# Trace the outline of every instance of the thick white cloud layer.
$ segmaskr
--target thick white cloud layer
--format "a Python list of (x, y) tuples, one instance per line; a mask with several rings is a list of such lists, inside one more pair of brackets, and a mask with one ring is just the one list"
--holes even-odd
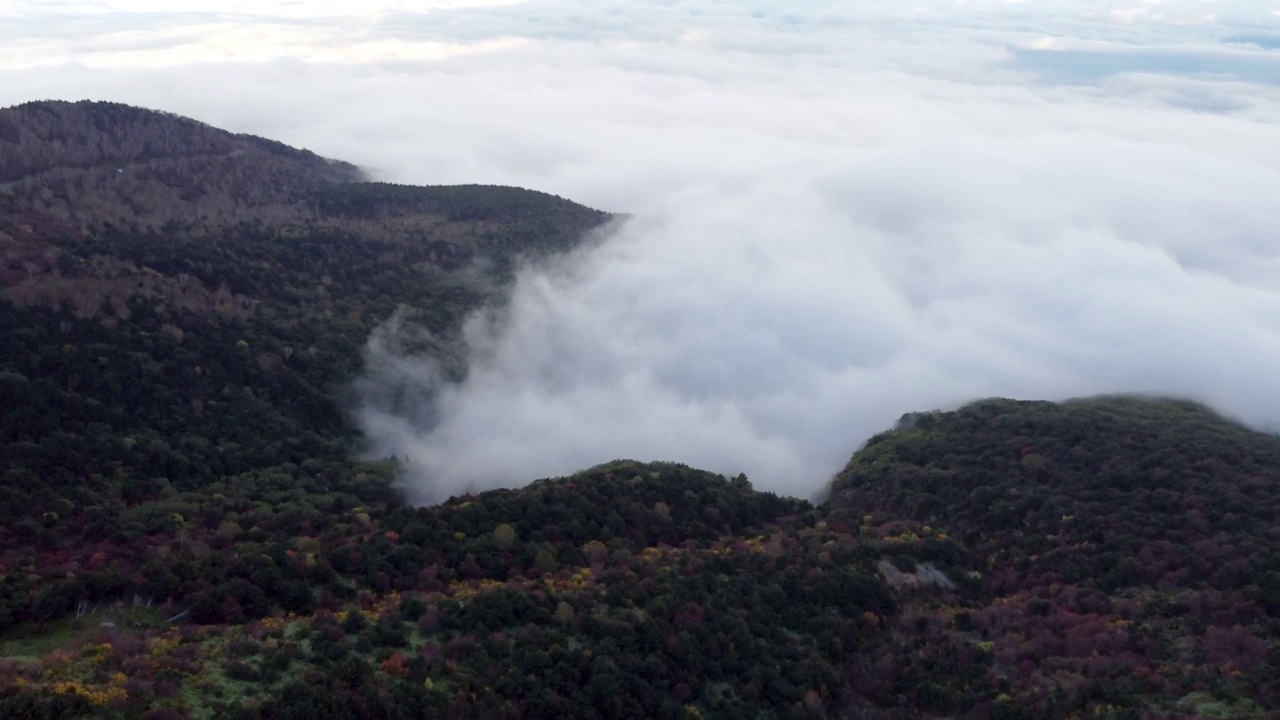
[(410, 481), (427, 497), (565, 473), (615, 457), (676, 460), (725, 472), (745, 471), (763, 488), (804, 495), (815, 491), (861, 441), (908, 411), (950, 406), (988, 394), (1047, 399), (1122, 390), (1195, 397), (1258, 425), (1280, 424), (1280, 239), (1274, 207), (1280, 194), (1280, 39), (1275, 2), (919, 2), (687, 2), (440, 3), (425, 11), (387, 2), (370, 13), (336, 2), (325, 17), (303, 16), (291, 2), (175, 13), (141, 2), (91, 4), (69, 20), (30, 3), (0, 4), (0, 104), (45, 97), (110, 99), (172, 110), (230, 129), (266, 135), (365, 165), (385, 179), (418, 183), (491, 182), (533, 187), (634, 216), (602, 242), (561, 264), (522, 272), (509, 312), (468, 326), (471, 370), (466, 383), (448, 386), (421, 358), (399, 356), (377, 337), (370, 345), (369, 397), (386, 384), (408, 385), (423, 402), (386, 413), (371, 399), (361, 418), (379, 453), (410, 457)]

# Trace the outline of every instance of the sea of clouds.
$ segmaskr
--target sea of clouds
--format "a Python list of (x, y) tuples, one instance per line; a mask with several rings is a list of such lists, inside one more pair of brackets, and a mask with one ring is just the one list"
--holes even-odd
[[(522, 272), (507, 310), (474, 318), (466, 327), (467, 379), (451, 385), (425, 360), (372, 337), (358, 416), (376, 454), (408, 458), (406, 480), (423, 500), (562, 474), (617, 457), (674, 460), (727, 473), (746, 472), (758, 487), (802, 496), (813, 494), (865, 439), (910, 411), (952, 407), (983, 396), (1056, 399), (1105, 392), (1150, 392), (1191, 397), (1258, 426), (1280, 424), (1280, 2), (739, 2), (525, 2), (189, 4), (180, 12), (159, 3), (129, 0), (63, 5), (0, 1), (0, 106), (37, 98), (106, 99), (164, 109), (359, 163), (380, 179), (418, 184), (475, 182), (523, 185), (631, 216), (580, 254)], [(410, 386), (429, 408), (380, 403), (386, 385)]]

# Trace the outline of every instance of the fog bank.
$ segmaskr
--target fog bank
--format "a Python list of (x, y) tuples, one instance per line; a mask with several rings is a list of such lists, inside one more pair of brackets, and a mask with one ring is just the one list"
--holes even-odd
[(299, 15), (290, 3), (175, 13), (137, 3), (91, 2), (72, 22), (37, 2), (0, 7), (0, 100), (95, 97), (162, 108), (360, 163), (385, 180), (419, 183), (484, 182), (532, 187), (634, 217), (589, 250), (521, 273), (510, 308), (471, 320), (466, 331), (467, 381), (450, 385), (426, 357), (401, 351), (390, 328), (370, 340), (358, 416), (375, 454), (410, 458), (405, 480), (424, 498), (525, 482), (619, 457), (674, 460), (728, 473), (746, 472), (758, 487), (802, 496), (814, 492), (863, 440), (909, 411), (949, 407), (987, 395), (1053, 399), (1120, 390), (1185, 395), (1260, 426), (1280, 422), (1280, 284), (1274, 204), (1280, 190), (1280, 42), (1275, 4), (1250, 2), (788, 3), (515, 2), (331, 4), (325, 16)]

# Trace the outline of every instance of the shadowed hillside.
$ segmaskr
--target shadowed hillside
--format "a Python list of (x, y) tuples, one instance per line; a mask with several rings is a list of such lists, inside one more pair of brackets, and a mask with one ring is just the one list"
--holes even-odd
[(129, 227), (156, 228), (170, 222), (202, 229), (222, 227), (240, 222), (313, 219), (299, 202), (304, 194), (321, 187), (361, 180), (361, 173), (351, 164), (330, 161), (311, 153), (253, 136), (231, 134), (186, 118), (112, 103), (37, 102), (0, 110), (0, 188), (17, 212), (46, 216), (71, 226), (93, 226), (106, 222)]
[(617, 461), (561, 477), (412, 508), (396, 488), (397, 460), (358, 461), (360, 441), (340, 402), (362, 368), (362, 348), (380, 323), (456, 377), (468, 371), (453, 349), (466, 316), (505, 301), (518, 263), (576, 248), (612, 216), (540, 192), (491, 186), (413, 187), (363, 182), (353, 166), (162, 113), (102, 103), (35, 103), (0, 111), (0, 561), (0, 718), (214, 719), (476, 718), (1055, 718), (1271, 718), (1280, 712), (1280, 491), (1280, 438), (1248, 430), (1190, 402), (1117, 396), (1061, 403), (984, 400), (951, 412), (912, 413), (853, 455), (823, 506), (755, 491), (744, 475), (732, 479), (677, 464)]
[(1233, 718), (1278, 708), (1276, 637), (1280, 637), (1280, 487), (1280, 438), (1244, 428), (1192, 402), (1132, 397), (1108, 397), (1060, 403), (987, 400), (947, 413), (922, 413), (905, 416), (898, 429), (872, 438), (835, 479), (829, 508), (907, 518), (945, 530), (977, 556), (992, 603), (973, 617), (1016, 686), (1079, 687), (1113, 676), (1127, 698), (1160, 699), (1170, 710), (1219, 703)]
[[(23, 176), (0, 187), (0, 440), (4, 452), (0, 478), (0, 568), (6, 571), (0, 627), (24, 618), (65, 612), (73, 601), (55, 602), (33, 616), (27, 595), (55, 566), (69, 572), (127, 557), (182, 532), (181, 512), (147, 511), (177, 494), (226, 483), (249, 488), (269, 477), (294, 478), (301, 468), (324, 491), (351, 491), (365, 500), (389, 498), (387, 472), (371, 485), (371, 471), (350, 460), (357, 439), (337, 399), (360, 368), (362, 345), (377, 325), (399, 311), (446, 343), (467, 313), (500, 299), (518, 261), (569, 249), (610, 216), (541, 192), (484, 186), (417, 188), (359, 182), (355, 168), (259, 138), (232, 135), (183, 118), (110, 103), (35, 103), (1, 111), (0, 156), (6, 177)], [(63, 554), (48, 569), (12, 574), (37, 547), (42, 558)], [(216, 223), (199, 209), (207, 203), (235, 209)], [(118, 575), (127, 585), (140, 576), (131, 567)], [(138, 526), (120, 520), (146, 516)]]

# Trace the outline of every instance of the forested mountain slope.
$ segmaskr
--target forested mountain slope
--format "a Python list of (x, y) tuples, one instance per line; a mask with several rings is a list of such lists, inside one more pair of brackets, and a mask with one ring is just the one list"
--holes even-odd
[[(69, 594), (36, 597), (52, 578), (83, 583), (85, 570), (110, 567), (112, 592), (138, 584), (137, 566), (149, 552), (191, 532), (177, 498), (218, 485), (243, 493), (349, 493), (353, 505), (386, 499), (390, 472), (353, 462), (354, 437), (337, 399), (359, 368), (361, 349), (373, 328), (398, 311), (446, 340), (468, 312), (500, 299), (517, 261), (571, 248), (610, 216), (543, 193), (490, 186), (420, 188), (361, 182), (355, 168), (259, 138), (234, 135), (176, 116), (106, 103), (35, 103), (0, 111), (0, 417), (0, 493), (0, 627), (61, 615), (77, 600)], [(210, 203), (236, 212), (215, 218), (200, 210)]]
[[(347, 458), (352, 438), (334, 397), (358, 369), (360, 349), (373, 328), (400, 308), (428, 330), (447, 336), (466, 313), (499, 298), (517, 259), (569, 249), (609, 216), (552, 196), (513, 188), (475, 186), (422, 188), (360, 182), (355, 168), (258, 138), (234, 135), (170, 115), (104, 103), (35, 103), (0, 111), (0, 177), (22, 177), (0, 189), (0, 388), (0, 440), (5, 447), (2, 483), (10, 498), (0, 511), (0, 550), (16, 535), (34, 540), (33, 518), (44, 518), (48, 536), (64, 542), (92, 523), (81, 513), (117, 515), (115, 503), (139, 501), (278, 466)], [(211, 220), (201, 206), (233, 204), (236, 212)], [(103, 171), (107, 186), (92, 185)]]
[(835, 480), (829, 508), (906, 517), (946, 531), (977, 557), (993, 602), (971, 618), (993, 642), (997, 661), (1015, 685), (1049, 689), (1097, 686), (1100, 678), (1113, 677), (1125, 698), (1144, 697), (1148, 703), (1209, 714), (1218, 709), (1234, 717), (1280, 708), (1277, 644), (1280, 632), (1280, 437), (1247, 429), (1191, 402), (1130, 397), (1109, 397), (1059, 403), (994, 400), (978, 402), (951, 413), (922, 413), (906, 416), (897, 430), (873, 437)]
[(112, 103), (35, 102), (0, 110), (0, 185), (14, 209), (78, 226), (107, 222), (117, 225), (157, 228), (169, 221), (208, 230), (253, 220), (269, 222), (315, 217), (296, 201), (307, 191), (361, 179), (361, 172), (350, 164), (333, 161), (262, 138), (232, 134), (186, 118)]
[(755, 491), (748, 482), (669, 463), (612, 462), (572, 475), (414, 509), (395, 491), (396, 464), (355, 460), (359, 438), (343, 414), (342, 394), (359, 372), (369, 333), (393, 315), (426, 330), (441, 353), (469, 312), (502, 301), (519, 260), (572, 249), (611, 216), (540, 192), (485, 186), (419, 188), (364, 182), (353, 166), (162, 113), (102, 103), (35, 103), (0, 111), (0, 601), (0, 718), (781, 718), (900, 718), (1273, 717), (1279, 712), (1280, 565), (1280, 440), (1224, 420), (1194, 403), (1119, 397), (1057, 404), (988, 400), (952, 412), (912, 414), (856, 452), (823, 506)]

